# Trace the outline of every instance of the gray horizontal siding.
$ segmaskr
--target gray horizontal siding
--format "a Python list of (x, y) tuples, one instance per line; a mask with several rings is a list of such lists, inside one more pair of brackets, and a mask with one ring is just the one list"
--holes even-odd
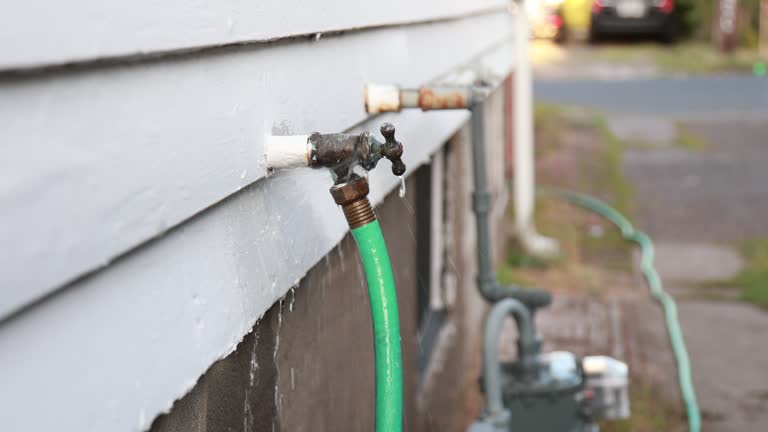
[[(460, 20), (359, 32), (346, 36), (257, 48), (240, 47), (216, 52), (132, 64), (0, 79), (0, 219), (0, 243), (13, 246), (0, 249), (0, 317), (7, 315), (87, 273), (104, 266), (118, 256), (187, 219), (264, 176), (263, 137), (273, 132), (285, 134), (343, 130), (367, 118), (362, 105), (362, 86), (368, 82), (395, 82), (415, 86), (442, 74), (506, 37), (509, 31), (509, 18), (504, 12)], [(418, 140), (408, 144), (422, 146)]]
[(0, 3), (0, 69), (26, 68), (123, 56), (130, 56), (269, 40), (305, 34), (445, 19), (505, 6), (506, 0), (402, 0), (376, 1), (341, 0), (327, 1), (303, 0), (237, 0), (215, 1), (175, 0), (77, 0), (67, 1), (26, 0)]
[[(362, 108), (362, 86), (367, 82), (394, 82), (415, 86), (438, 78), (446, 82), (467, 82), (477, 75), (463, 66), (481, 54), (482, 73), (500, 75), (510, 69), (509, 18), (503, 13), (476, 15), (465, 19), (355, 32), (314, 41), (298, 40), (274, 45), (242, 46), (124, 64), (99, 65), (0, 78), (0, 244), (0, 327), (0, 412), (5, 430), (129, 431), (146, 429), (153, 418), (189, 389), (212, 362), (228, 353), (266, 310), (337, 244), (348, 229), (328, 194), (330, 179), (327, 172), (302, 170), (265, 177), (262, 155), (264, 134), (344, 130), (363, 121), (360, 128), (376, 130), (382, 121), (393, 121), (406, 148), (404, 159), (411, 169), (426, 161), (467, 118), (467, 112), (411, 112), (368, 119)], [(378, 202), (399, 184), (385, 166), (371, 174), (372, 201)], [(102, 46), (83, 55), (107, 55), (107, 39)], [(40, 56), (37, 61), (56, 62), (52, 56)], [(92, 26), (76, 12), (84, 27)], [(62, 39), (62, 51), (72, 42)]]

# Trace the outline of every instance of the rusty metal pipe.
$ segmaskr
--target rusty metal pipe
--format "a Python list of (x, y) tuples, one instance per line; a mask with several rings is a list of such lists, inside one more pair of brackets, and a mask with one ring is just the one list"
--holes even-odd
[(367, 113), (374, 114), (388, 112), (398, 112), (405, 108), (419, 108), (425, 111), (451, 109), (467, 109), (471, 107), (473, 94), (473, 87), (459, 87), (442, 86), (434, 87), (421, 87), (417, 89), (402, 89), (395, 86), (370, 84), (365, 87), (365, 105)]

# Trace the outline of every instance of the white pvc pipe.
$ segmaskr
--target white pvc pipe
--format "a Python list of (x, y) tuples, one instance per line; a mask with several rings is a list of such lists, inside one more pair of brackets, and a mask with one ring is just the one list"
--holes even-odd
[(399, 87), (392, 85), (367, 84), (364, 90), (364, 96), (366, 111), (370, 114), (377, 114), (383, 112), (399, 112), (401, 108), (401, 95)]
[(281, 169), (301, 167), (305, 167), (309, 165), (310, 145), (308, 141), (309, 135), (298, 135), (294, 136), (267, 136), (265, 144), (266, 163), (268, 169)]
[(533, 143), (533, 121), (532, 114), (533, 106), (531, 68), (528, 50), (529, 38), (529, 25), (523, 2), (519, 2), (514, 9), (515, 23), (514, 45), (516, 63), (514, 77), (514, 168), (513, 202), (515, 207), (515, 223), (516, 233), (523, 247), (528, 253), (545, 258), (557, 257), (560, 253), (560, 247), (556, 240), (542, 236), (536, 231), (533, 218), (534, 210), (535, 181)]

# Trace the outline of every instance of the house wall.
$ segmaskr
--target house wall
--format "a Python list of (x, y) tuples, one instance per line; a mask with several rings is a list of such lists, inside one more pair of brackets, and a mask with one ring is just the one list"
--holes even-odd
[[(373, 427), (375, 394), (373, 342), (366, 285), (354, 242), (348, 234), (337, 247), (309, 271), (307, 275), (261, 318), (232, 354), (214, 364), (189, 393), (175, 403), (170, 413), (160, 417), (153, 423), (152, 432), (213, 431), (316, 431), (369, 430)], [(404, 431), (462, 431), (480, 412), (482, 400), (479, 390), (481, 323), (485, 306), (475, 288), (474, 220), (471, 210), (471, 179), (470, 126), (466, 123), (444, 146), (448, 176), (456, 181), (446, 183), (448, 228), (455, 242), (447, 251), (447, 271), (456, 277), (459, 289), (449, 306), (431, 353), (429, 366), (419, 374), (416, 356), (421, 344), (416, 320), (418, 271), (416, 266), (420, 235), (416, 209), (421, 198), (415, 175), (408, 179), (404, 200), (393, 190), (376, 209), (392, 260), (400, 310), (404, 373)], [(488, 103), (488, 138), (492, 148), (503, 148), (503, 92), (494, 92)], [(489, 173), (497, 173), (504, 166), (493, 150), (489, 156)], [(497, 193), (494, 207), (505, 203)], [(492, 183), (499, 185), (502, 178), (495, 174)]]
[[(348, 359), (308, 340), (302, 328), (312, 328), (313, 310), (339, 313), (337, 328), (365, 332), (365, 308), (341, 309), (355, 300), (348, 273), (336, 274), (345, 297), (313, 298), (321, 266), (346, 244), (347, 227), (326, 191), (331, 181), (328, 172), (305, 170), (267, 175), (262, 154), (265, 134), (374, 130), (384, 121), (395, 123), (410, 176), (466, 124), (467, 112), (408, 112), (369, 118), (362, 108), (362, 86), (369, 82), (395, 82), (412, 87), (431, 82), (466, 82), (479, 76), (501, 78), (511, 69), (511, 23), (503, 2), (484, 0), (359, 5), (355, 2), (236, 2), (100, 2), (80, 0), (67, 3), (32, 1), (0, 6), (0, 209), (0, 383), (0, 418), (6, 430), (129, 431), (178, 427), (193, 416), (234, 421), (223, 413), (232, 406), (215, 390), (244, 377), (240, 366), (220, 366), (252, 358), (243, 352), (259, 329), (258, 358), (277, 342), (276, 309), (287, 292), (307, 314), (284, 313), (285, 331), (275, 373), (261, 376), (286, 388), (286, 371), (300, 369), (305, 382), (311, 375), (322, 388), (328, 379), (299, 361), (302, 348), (325, 357), (323, 368)], [(384, 166), (371, 174), (372, 201), (384, 210), (398, 182)], [(285, 429), (294, 418), (258, 403), (254, 421), (278, 419)], [(307, 391), (277, 401), (290, 407), (304, 407), (316, 393)], [(247, 400), (261, 401), (270, 390), (261, 386)], [(465, 260), (471, 240), (457, 235)], [(369, 387), (349, 387), (357, 402)], [(386, 240), (407, 245), (405, 241), (390, 231)], [(421, 402), (408, 401), (412, 413)], [(330, 342), (330, 332), (316, 337)]]

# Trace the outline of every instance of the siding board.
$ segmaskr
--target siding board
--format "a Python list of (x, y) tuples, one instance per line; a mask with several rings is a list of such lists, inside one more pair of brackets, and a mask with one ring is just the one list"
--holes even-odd
[(503, 0), (401, 0), (379, 1), (342, 0), (328, 1), (302, 0), (229, 0), (215, 1), (183, 0), (77, 0), (62, 2), (39, 0), (27, 0), (0, 3), (0, 69), (31, 68), (67, 63), (243, 43), (261, 42), (298, 35), (447, 19), (504, 7), (508, 3)]
[[(0, 243), (15, 247), (0, 249), (0, 317), (6, 316), (75, 279), (108, 264), (114, 258), (160, 234), (263, 177), (263, 135), (271, 133), (331, 132), (345, 129), (365, 119), (361, 91), (365, 82), (396, 82), (411, 86), (421, 84), (459, 65), (508, 35), (510, 23), (505, 12), (460, 20), (359, 32), (341, 37), (281, 44), (275, 47), (235, 47), (221, 51), (126, 65), (21, 77), (6, 77), (0, 81), (0, 226)], [(421, 143), (403, 134), (399, 137), (417, 153)]]

